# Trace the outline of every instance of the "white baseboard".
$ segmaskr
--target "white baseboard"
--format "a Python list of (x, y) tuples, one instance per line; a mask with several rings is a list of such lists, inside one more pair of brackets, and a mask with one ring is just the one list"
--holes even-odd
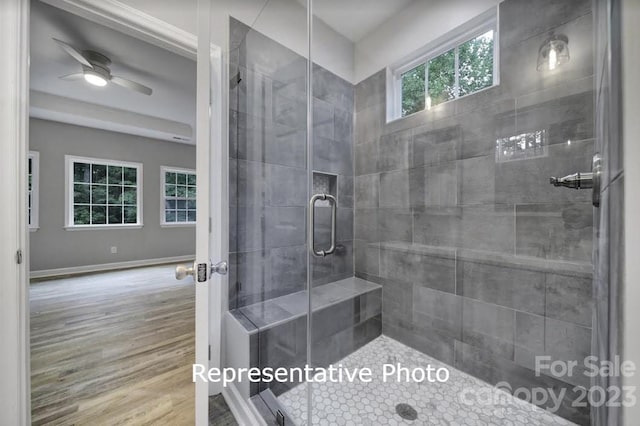
[(90, 273), (132, 268), (182, 262), (191, 262), (195, 259), (195, 255), (189, 255), (185, 256), (181, 256), (161, 258), (149, 259), (119, 262), (63, 268), (52, 269), (35, 271), (31, 271), (29, 275), (31, 279), (49, 278), (54, 277), (67, 276)]
[(233, 383), (224, 388), (222, 392), (226, 402), (239, 425), (246, 426), (267, 426), (267, 424), (250, 401), (244, 399)]

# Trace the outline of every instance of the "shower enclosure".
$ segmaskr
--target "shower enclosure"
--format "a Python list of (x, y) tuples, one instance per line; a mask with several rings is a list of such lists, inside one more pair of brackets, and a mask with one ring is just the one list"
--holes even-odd
[[(605, 167), (600, 186), (603, 192), (616, 177), (610, 171), (611, 148), (606, 133), (610, 3), (587, 0), (400, 2), (391, 7), (380, 1), (363, 11), (353, 3), (270, 0), (239, 2), (212, 0), (213, 38), (225, 40), (228, 69), (230, 271), (228, 294), (226, 366), (238, 367), (326, 367), (371, 368), (375, 377), (371, 382), (311, 383), (299, 380), (237, 384), (238, 390), (270, 424), (443, 424), (484, 424), (510, 418), (516, 424), (605, 424), (610, 412), (590, 405), (584, 391), (594, 385), (582, 364), (588, 355), (613, 356), (615, 345), (608, 340), (608, 279), (599, 280), (594, 292), (594, 263), (608, 244), (597, 237), (604, 220), (594, 206), (594, 154), (600, 153)], [(413, 371), (430, 365), (449, 370), (448, 380), (432, 383), (390, 375), (385, 382), (379, 374), (398, 364)], [(572, 374), (548, 367), (553, 362), (579, 362)], [(547, 398), (535, 399), (533, 389), (547, 390)], [(611, 196), (600, 199), (600, 209), (608, 210)], [(579, 173), (553, 186), (549, 180)]]

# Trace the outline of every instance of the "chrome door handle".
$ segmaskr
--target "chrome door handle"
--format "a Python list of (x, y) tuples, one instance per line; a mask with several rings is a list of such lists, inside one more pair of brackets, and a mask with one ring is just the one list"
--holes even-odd
[[(337, 202), (334, 196), (327, 194), (316, 194), (311, 197), (309, 205), (309, 224), (308, 226), (309, 232), (310, 250), (313, 255), (317, 257), (324, 257), (335, 252), (336, 246), (336, 233), (337, 211)], [(328, 200), (331, 206), (331, 234), (330, 247), (326, 250), (316, 250), (315, 245), (315, 205), (318, 200)]]
[(228, 272), (228, 264), (225, 260), (211, 266), (210, 274), (216, 273), (222, 275), (226, 275)]
[(575, 189), (592, 189), (592, 203), (594, 207), (600, 207), (600, 190), (601, 182), (602, 162), (601, 157), (597, 152), (593, 157), (592, 172), (576, 173), (559, 178), (555, 177), (550, 177), (550, 183), (556, 187), (565, 187)]
[(185, 265), (177, 265), (175, 271), (175, 276), (177, 280), (181, 280), (187, 277), (188, 276), (194, 276), (195, 267), (193, 266), (190, 267)]

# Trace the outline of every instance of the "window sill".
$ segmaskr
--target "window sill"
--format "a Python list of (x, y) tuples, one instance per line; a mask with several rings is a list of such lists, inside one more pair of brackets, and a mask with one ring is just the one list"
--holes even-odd
[(95, 225), (65, 226), (64, 229), (68, 231), (96, 230), (107, 230), (130, 229), (142, 229), (144, 225), (140, 224), (134, 224), (132, 225)]
[(186, 223), (162, 223), (160, 224), (161, 228), (188, 228), (197, 226), (195, 222), (188, 222)]
[(29, 226), (29, 231), (32, 232), (37, 232), (35, 231), (39, 230), (39, 226)]

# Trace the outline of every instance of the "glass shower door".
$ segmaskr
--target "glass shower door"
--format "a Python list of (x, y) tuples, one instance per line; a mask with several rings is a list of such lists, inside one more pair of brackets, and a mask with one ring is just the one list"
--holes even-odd
[[(308, 172), (306, 135), (307, 123), (307, 49), (306, 6), (294, 0), (276, 1), (260, 1), (244, 3), (213, 0), (213, 32), (226, 40), (229, 47), (226, 57), (229, 67), (229, 93), (228, 112), (229, 126), (230, 212), (230, 265), (228, 295), (227, 341), (231, 349), (227, 354), (228, 365), (234, 367), (255, 367), (272, 370), (283, 369), (292, 373), (280, 381), (266, 376), (257, 383), (236, 384), (239, 390), (270, 422), (283, 420), (289, 425), (288, 410), (278, 399), (279, 395), (305, 381), (297, 372), (307, 364), (307, 207), (310, 196), (307, 191)], [(296, 408), (306, 411), (307, 398), (296, 402)]]
[[(591, 408), (580, 399), (591, 384), (583, 366), (592, 349), (593, 211), (591, 190), (576, 190), (550, 185), (550, 178), (591, 171), (594, 151), (594, 85), (592, 9), (589, 1), (547, 0), (535, 6), (515, 0), (506, 0), (493, 7), (472, 1), (440, 17), (424, 2), (400, 5), (392, 11), (377, 10), (383, 18), (363, 29), (346, 23), (363, 22), (363, 12), (317, 2), (313, 4), (310, 151), (311, 194), (328, 194), (337, 200), (334, 221), (332, 200), (320, 196), (314, 204), (313, 231), (316, 255), (310, 252), (312, 314), (309, 341), (311, 366), (371, 371), (373, 379), (317, 383), (287, 391), (279, 397), (298, 423), (333, 424), (340, 419), (357, 424), (465, 422), (516, 419), (527, 424), (563, 424), (565, 420), (588, 425)], [(566, 363), (579, 362), (572, 374), (551, 369), (550, 362)], [(309, 397), (313, 416), (295, 405)], [(559, 392), (544, 391), (542, 399), (532, 399), (536, 388)], [(556, 14), (541, 14), (539, 10), (555, 10)], [(345, 59), (351, 47), (353, 63)]]

